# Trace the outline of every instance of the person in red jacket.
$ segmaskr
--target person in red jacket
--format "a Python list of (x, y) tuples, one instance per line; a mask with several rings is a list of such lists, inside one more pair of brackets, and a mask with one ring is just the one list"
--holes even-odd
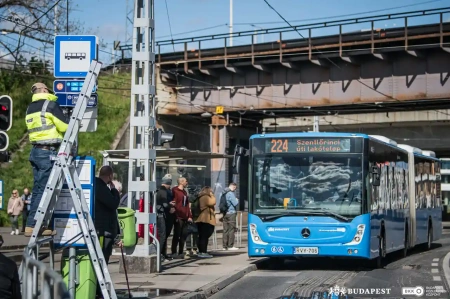
[(192, 216), (187, 193), (185, 189), (188, 184), (187, 179), (183, 177), (178, 179), (178, 185), (172, 189), (173, 197), (174, 202), (175, 200), (175, 208), (176, 222), (174, 228), (174, 232), (171, 249), (174, 257), (178, 254), (179, 256), (183, 255), (184, 246), (187, 236), (187, 225), (190, 221), (192, 224)]

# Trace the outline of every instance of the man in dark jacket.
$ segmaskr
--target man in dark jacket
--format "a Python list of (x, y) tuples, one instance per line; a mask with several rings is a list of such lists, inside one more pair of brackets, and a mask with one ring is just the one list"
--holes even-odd
[[(157, 223), (157, 232), (161, 247), (161, 253), (164, 259), (166, 258), (170, 259), (170, 256), (167, 256), (167, 239), (170, 232), (166, 226), (166, 220), (167, 216), (175, 212), (174, 204), (169, 197), (169, 192), (172, 182), (171, 177), (164, 177), (161, 182), (161, 186), (156, 194)], [(171, 229), (172, 227), (168, 228)]]
[[(21, 289), (17, 266), (15, 262), (4, 255), (0, 252), (0, 298), (22, 299), (21, 293)], [(0, 248), (3, 244), (3, 239), (0, 234)]]
[(186, 178), (182, 177), (178, 179), (178, 186), (173, 188), (172, 191), (175, 203), (176, 222), (174, 226), (174, 233), (172, 241), (172, 254), (181, 257), (183, 254), (184, 247), (187, 236), (187, 230), (186, 228), (189, 222), (192, 222), (192, 217), (191, 210), (189, 204), (188, 195), (185, 189), (188, 184)]
[[(95, 225), (106, 264), (109, 264), (109, 259), (112, 253), (114, 243), (117, 243), (121, 248), (122, 242), (116, 239), (116, 238), (120, 232), (117, 215), (117, 208), (119, 207), (120, 199), (119, 191), (115, 187), (113, 183), (113, 169), (109, 166), (103, 166), (100, 170), (99, 177), (96, 177), (95, 184)], [(97, 295), (101, 296), (101, 291), (99, 286), (97, 286)]]

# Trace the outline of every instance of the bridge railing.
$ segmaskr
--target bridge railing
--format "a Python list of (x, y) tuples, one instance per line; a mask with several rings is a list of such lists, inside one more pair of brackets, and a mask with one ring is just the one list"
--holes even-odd
[[(408, 30), (402, 29), (411, 26), (421, 26), (429, 24), (440, 25), (440, 41), (442, 45), (445, 34), (444, 25), (447, 16), (450, 12), (450, 7), (415, 11), (399, 13), (368, 16), (348, 19), (333, 20), (329, 21), (272, 28), (260, 28), (253, 30), (200, 36), (156, 41), (159, 57), (157, 62), (162, 63), (175, 60), (192, 61), (208, 60), (208, 56), (228, 56), (233, 59), (230, 55), (248, 51), (250, 44), (253, 52), (257, 48), (266, 51), (270, 49), (282, 51), (280, 50), (287, 45), (283, 41), (299, 40), (299, 44), (311, 45), (312, 41), (317, 38), (326, 36), (339, 35), (339, 43), (345, 42), (345, 36), (366, 33), (366, 37), (374, 44), (377, 39), (385, 37), (384, 31), (393, 29), (406, 31), (404, 39), (408, 39)], [(131, 45), (124, 45), (120, 47), (122, 54), (131, 49)], [(396, 22), (396, 27), (385, 28), (386, 22)], [(257, 44), (255, 42), (257, 37), (262, 37), (265, 42)], [(232, 37), (234, 46), (229, 45)]]

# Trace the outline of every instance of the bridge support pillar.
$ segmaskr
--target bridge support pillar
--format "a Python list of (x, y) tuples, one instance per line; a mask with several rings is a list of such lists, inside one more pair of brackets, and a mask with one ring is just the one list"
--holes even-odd
[[(227, 122), (225, 118), (216, 115), (212, 117), (212, 122), (210, 128), (211, 153), (225, 153), (227, 146), (228, 137), (227, 134)], [(220, 200), (220, 195), (224, 188), (228, 187), (228, 178), (226, 170), (227, 168), (227, 159), (211, 159), (211, 185), (214, 191), (215, 197)], [(219, 201), (218, 199), (216, 204), (218, 207)]]

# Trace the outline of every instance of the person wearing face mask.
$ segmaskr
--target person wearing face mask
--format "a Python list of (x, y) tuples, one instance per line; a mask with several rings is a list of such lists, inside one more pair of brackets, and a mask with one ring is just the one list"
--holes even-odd
[[(112, 256), (113, 245), (116, 244), (121, 248), (123, 245), (122, 241), (117, 238), (120, 233), (120, 228), (117, 216), (117, 209), (120, 203), (120, 195), (113, 182), (113, 178), (114, 174), (111, 166), (103, 166), (99, 172), (99, 176), (95, 178), (95, 212), (94, 223), (105, 260), (108, 265), (111, 254)], [(98, 285), (97, 288), (97, 294), (99, 295), (102, 293)]]
[[(55, 161), (57, 152), (63, 139), (68, 126), (69, 121), (63, 112), (57, 101), (57, 96), (49, 92), (50, 91), (46, 85), (42, 83), (36, 83), (31, 87), (32, 97), (32, 101), (28, 107), (26, 113), (25, 122), (27, 127), (29, 139), (32, 146), (29, 158), (33, 170), (34, 182), (32, 190), (33, 198), (31, 203), (24, 234), (26, 236), (31, 236), (36, 222), (34, 218)], [(44, 227), (39, 231), (39, 235), (49, 236), (57, 233)]]

